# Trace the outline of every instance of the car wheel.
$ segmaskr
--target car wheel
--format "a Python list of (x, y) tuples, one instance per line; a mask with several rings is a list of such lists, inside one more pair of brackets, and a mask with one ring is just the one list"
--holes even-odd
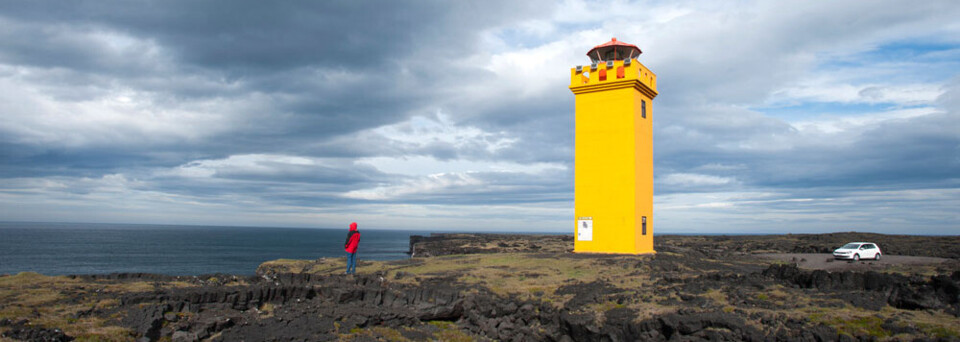
[(855, 254), (853, 257), (853, 261), (859, 261), (860, 259), (859, 254)]
[(875, 260), (878, 261), (881, 259), (881, 254), (879, 253), (878, 252), (875, 256)]

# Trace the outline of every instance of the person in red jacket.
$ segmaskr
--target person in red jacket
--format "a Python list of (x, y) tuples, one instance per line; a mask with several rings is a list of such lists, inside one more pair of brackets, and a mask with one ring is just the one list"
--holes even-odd
[(348, 253), (347, 260), (347, 265), (346, 274), (355, 274), (356, 270), (356, 254), (360, 239), (360, 233), (357, 228), (357, 222), (350, 223), (350, 229), (345, 241), (344, 247), (346, 252)]

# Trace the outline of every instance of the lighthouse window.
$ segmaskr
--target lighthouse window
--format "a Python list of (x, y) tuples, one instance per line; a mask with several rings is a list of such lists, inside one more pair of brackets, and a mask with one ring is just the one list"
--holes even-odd
[(642, 118), (646, 118), (647, 117), (646, 112), (647, 114), (646, 108), (646, 104), (645, 100), (641, 100), (641, 110)]

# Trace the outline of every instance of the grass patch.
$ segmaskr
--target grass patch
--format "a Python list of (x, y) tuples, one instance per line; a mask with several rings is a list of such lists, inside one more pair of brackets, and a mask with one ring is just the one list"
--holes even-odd
[(436, 326), (439, 330), (434, 333), (434, 337), (439, 341), (462, 342), (470, 342), (475, 341), (475, 338), (459, 329), (457, 325), (453, 323), (444, 321), (431, 321), (427, 323)]
[[(638, 289), (651, 285), (648, 275), (649, 265), (641, 270), (631, 266), (651, 261), (650, 256), (632, 256), (593, 258), (572, 257), (569, 253), (546, 254), (542, 253), (492, 253), (488, 254), (464, 254), (412, 259), (402, 262), (359, 261), (358, 274), (382, 273), (391, 282), (419, 285), (420, 281), (436, 277), (454, 276), (460, 283), (481, 285), (502, 296), (513, 296), (523, 300), (541, 300), (551, 302), (562, 302), (562, 298), (555, 298), (554, 292), (560, 286), (573, 281), (590, 282), (601, 278), (621, 288)], [(264, 263), (259, 270), (301, 272), (306, 267), (306, 272), (322, 275), (333, 275), (342, 273), (345, 266), (344, 257), (334, 259), (300, 260), (281, 259)], [(401, 272), (407, 275), (398, 279), (394, 277)]]
[(385, 327), (370, 327), (366, 328), (352, 328), (348, 333), (340, 334), (338, 340), (343, 341), (389, 341), (406, 342), (411, 340), (406, 338), (397, 330)]
[(875, 316), (863, 316), (843, 319), (845, 318), (834, 318), (827, 321), (826, 324), (835, 327), (842, 334), (846, 334), (852, 336), (857, 336), (864, 335), (882, 338), (891, 336), (891, 333), (882, 327), (883, 319)]
[(263, 303), (258, 309), (260, 319), (261, 318), (267, 318), (272, 317), (276, 308), (274, 304), (270, 303)]
[(951, 339), (955, 339), (960, 338), (960, 333), (957, 329), (957, 325), (947, 326), (942, 325), (938, 324), (922, 323), (917, 325), (920, 330), (927, 334), (938, 338)]
[(608, 301), (603, 303), (597, 304), (593, 307), (595, 311), (596, 310), (600, 312), (604, 312), (617, 308), (622, 308), (626, 307), (624, 304), (618, 303), (612, 301)]
[(95, 327), (77, 335), (75, 341), (82, 342), (106, 342), (108, 341), (113, 342), (130, 341), (137, 335), (131, 330), (125, 328), (113, 326), (105, 326), (103, 327)]
[(305, 267), (309, 267), (315, 264), (313, 260), (282, 259), (278, 259), (265, 262), (260, 265), (257, 270), (257, 274), (268, 273), (302, 273)]
[(447, 321), (428, 321), (427, 324), (435, 326), (438, 328), (443, 329), (447, 329), (456, 328), (455, 324), (451, 322)]
[(718, 305), (726, 305), (729, 303), (726, 294), (722, 291), (718, 289), (710, 289), (703, 294), (703, 298), (704, 297), (709, 299)]
[(163, 282), (100, 280), (93, 281), (61, 276), (47, 276), (31, 272), (24, 272), (16, 275), (0, 277), (0, 317), (13, 320), (28, 319), (34, 324), (49, 328), (60, 328), (68, 335), (75, 337), (77, 341), (128, 341), (133, 339), (133, 333), (128, 329), (106, 324), (109, 318), (93, 317), (73, 317), (76, 312), (92, 309), (106, 310), (119, 306), (119, 301), (112, 296), (123, 293), (153, 291), (158, 287), (169, 288), (198, 286), (187, 282)]
[(875, 315), (868, 315), (864, 316), (856, 309), (847, 307), (839, 309), (815, 308), (814, 311), (807, 313), (807, 318), (814, 323), (821, 323), (836, 328), (839, 333), (851, 336), (870, 336), (878, 338), (885, 338), (891, 336), (891, 332), (883, 328), (884, 319)]

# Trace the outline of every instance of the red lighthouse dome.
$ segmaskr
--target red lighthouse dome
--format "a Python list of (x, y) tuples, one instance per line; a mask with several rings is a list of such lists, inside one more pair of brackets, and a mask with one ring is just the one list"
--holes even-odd
[(619, 41), (614, 37), (610, 41), (592, 48), (587, 54), (593, 63), (616, 60), (622, 60), (637, 58), (642, 52), (637, 46)]

